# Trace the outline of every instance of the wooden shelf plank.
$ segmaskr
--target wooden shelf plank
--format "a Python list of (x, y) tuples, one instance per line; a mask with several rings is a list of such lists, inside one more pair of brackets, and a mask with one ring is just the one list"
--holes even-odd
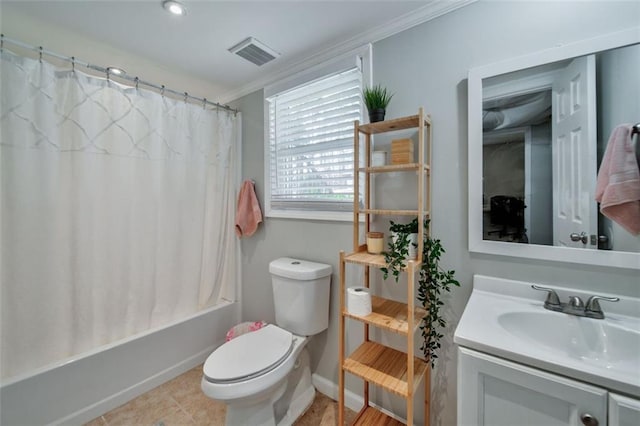
[(351, 424), (353, 426), (369, 426), (373, 425), (380, 426), (400, 426), (404, 424), (397, 420), (390, 417), (373, 407), (367, 406), (359, 413), (358, 417), (355, 418)]
[[(418, 216), (418, 210), (396, 210), (374, 209), (360, 209), (358, 213), (365, 214), (390, 215), (414, 216)], [(430, 213), (425, 210), (424, 215), (429, 217)]]
[[(362, 133), (371, 135), (381, 133), (416, 128), (419, 126), (419, 115), (410, 116), (379, 122), (359, 125), (358, 130)], [(424, 122), (425, 126), (430, 126), (431, 124), (430, 116), (424, 116)]]
[[(344, 361), (343, 369), (367, 381), (403, 397), (410, 396), (407, 380), (407, 354), (371, 341), (365, 341)], [(414, 387), (411, 391), (412, 396), (425, 374), (428, 363), (414, 356)]]
[[(401, 164), (380, 166), (364, 167), (360, 167), (358, 170), (359, 172), (376, 173), (395, 172), (410, 171), (416, 171), (420, 169), (420, 163), (408, 163), (406, 164)], [(428, 172), (430, 171), (430, 167), (427, 164), (423, 165), (424, 169)]]
[[(352, 253), (345, 256), (345, 261), (349, 263), (353, 263), (362, 265), (367, 266), (373, 266), (378, 268), (387, 266), (383, 254), (371, 254), (366, 251), (366, 246), (363, 246), (365, 250)], [(407, 265), (412, 262), (415, 266), (416, 271), (422, 263), (416, 260), (408, 260)]]
[[(366, 316), (360, 316), (351, 314), (345, 310), (344, 315), (346, 316), (386, 330), (406, 335), (408, 334), (407, 311), (407, 304), (384, 298), (373, 295), (371, 296), (372, 304), (372, 313)], [(418, 328), (426, 314), (426, 310), (416, 306), (414, 309), (414, 331)]]

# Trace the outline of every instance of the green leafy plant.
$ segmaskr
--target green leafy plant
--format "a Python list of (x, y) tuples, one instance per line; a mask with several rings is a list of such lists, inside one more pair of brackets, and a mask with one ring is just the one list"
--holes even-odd
[[(427, 232), (430, 222), (427, 218), (424, 223), (425, 228), (422, 261), (419, 272), (418, 289), (418, 299), (427, 312), (420, 326), (423, 339), (423, 343), (421, 347), (426, 359), (430, 361), (433, 368), (438, 357), (438, 351), (441, 347), (440, 339), (444, 336), (440, 330), (446, 327), (446, 322), (441, 313), (443, 293), (450, 292), (452, 286), (460, 287), (460, 283), (456, 280), (454, 270), (444, 270), (440, 265), (440, 260), (445, 251), (440, 240), (429, 236)], [(396, 282), (402, 269), (406, 267), (405, 258), (408, 251), (408, 239), (398, 238), (396, 243), (389, 243), (389, 251), (384, 253), (387, 266), (381, 269), (386, 280), (390, 271), (394, 275)], [(398, 229), (400, 232), (415, 229), (417, 233), (417, 218), (409, 224), (396, 224), (392, 221), (390, 230)]]
[[(445, 251), (440, 240), (429, 236), (425, 233), (422, 265), (419, 272), (418, 291), (418, 299), (427, 312), (420, 326), (424, 340), (421, 349), (433, 367), (438, 356), (437, 352), (441, 347), (440, 340), (444, 335), (439, 331), (446, 327), (446, 322), (442, 315), (440, 310), (444, 303), (441, 299), (444, 292), (450, 292), (452, 286), (460, 287), (460, 283), (455, 278), (455, 270), (444, 270), (440, 265), (440, 258)], [(425, 220), (425, 229), (428, 229), (429, 221)]]
[(418, 232), (418, 219), (416, 218), (408, 224), (397, 223), (391, 220), (389, 231), (397, 237), (391, 238), (388, 244), (388, 251), (383, 252), (387, 266), (381, 269), (385, 280), (388, 276), (390, 271), (394, 277), (396, 282), (398, 282), (401, 271), (406, 266), (405, 262), (409, 253), (410, 240), (409, 235)]
[(385, 109), (394, 95), (390, 93), (386, 89), (379, 85), (375, 86), (366, 88), (363, 91), (363, 97), (365, 104), (367, 108), (370, 112), (376, 109)]

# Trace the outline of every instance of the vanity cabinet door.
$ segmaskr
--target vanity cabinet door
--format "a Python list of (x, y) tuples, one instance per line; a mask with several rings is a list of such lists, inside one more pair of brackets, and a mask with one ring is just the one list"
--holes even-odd
[(532, 426), (537, 425), (552, 426), (561, 425), (582, 426), (607, 426), (607, 394), (606, 390), (478, 352), (464, 348), (459, 348), (458, 357), (458, 405), (457, 409), (459, 425), (514, 426)]
[(636, 426), (640, 425), (640, 400), (638, 400), (612, 393), (609, 393), (609, 426)]

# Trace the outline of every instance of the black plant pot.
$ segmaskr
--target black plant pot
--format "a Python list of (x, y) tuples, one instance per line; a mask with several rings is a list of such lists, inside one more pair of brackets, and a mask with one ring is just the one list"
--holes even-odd
[(380, 121), (384, 121), (386, 110), (382, 108), (378, 108), (380, 109), (374, 109), (369, 111), (369, 119), (370, 123), (378, 122)]

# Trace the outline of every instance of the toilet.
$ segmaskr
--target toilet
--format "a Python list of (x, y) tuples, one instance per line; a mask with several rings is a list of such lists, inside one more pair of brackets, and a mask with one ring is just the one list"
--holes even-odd
[(257, 425), (288, 426), (301, 416), (312, 403), (315, 396), (315, 390), (311, 382), (310, 356), (305, 346), (310, 337), (328, 328), (331, 266), (319, 263), (285, 257), (272, 261), (269, 266), (272, 284), (275, 312), (275, 324), (269, 324), (258, 330), (241, 335), (217, 348), (207, 359), (203, 367), (202, 390), (209, 397), (227, 404), (226, 425), (233, 426)]

